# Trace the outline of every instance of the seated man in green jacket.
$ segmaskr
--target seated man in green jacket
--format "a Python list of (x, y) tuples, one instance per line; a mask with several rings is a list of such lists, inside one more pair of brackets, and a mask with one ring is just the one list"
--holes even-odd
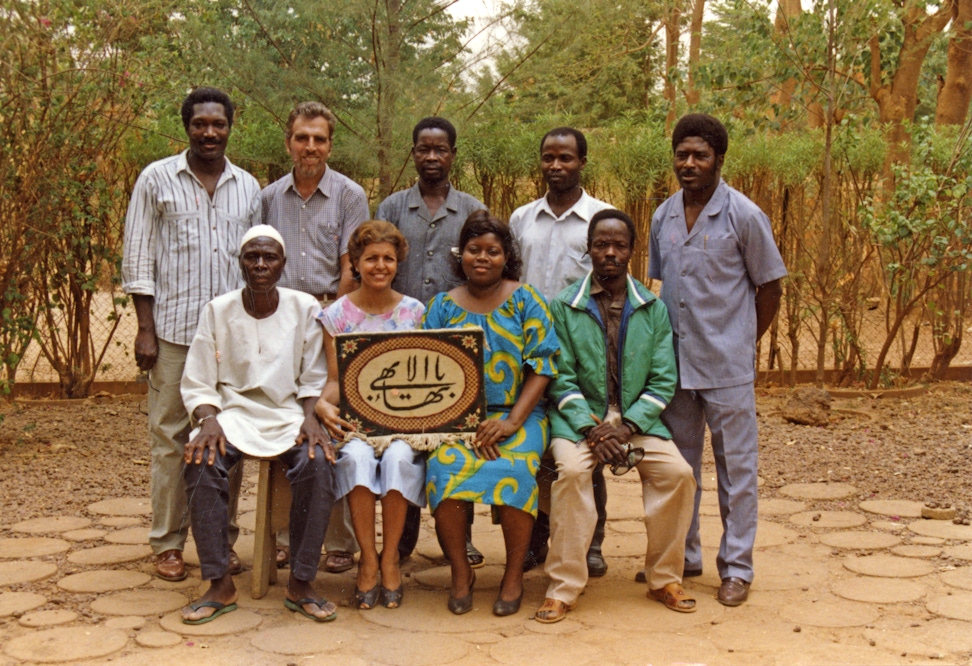
[(591, 478), (592, 470), (599, 461), (609, 465), (613, 474), (622, 474), (635, 466), (641, 478), (648, 541), (645, 563), (650, 597), (679, 612), (695, 612), (695, 602), (682, 587), (684, 540), (691, 523), (696, 485), (691, 468), (684, 460), (659, 416), (675, 392), (677, 371), (672, 342), (672, 331), (665, 306), (642, 284), (628, 274), (628, 265), (636, 239), (635, 225), (627, 214), (610, 208), (593, 215), (588, 229), (588, 249), (594, 270), (559, 294), (550, 306), (561, 348), (560, 374), (550, 385), (551, 448), (558, 476), (551, 486), (551, 543), (545, 570), (551, 581), (535, 619), (546, 624), (559, 621), (575, 607), (588, 579), (585, 555), (597, 521)]

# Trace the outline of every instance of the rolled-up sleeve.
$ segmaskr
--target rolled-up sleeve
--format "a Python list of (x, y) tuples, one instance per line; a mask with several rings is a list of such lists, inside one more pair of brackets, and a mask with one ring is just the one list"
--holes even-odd
[(157, 220), (160, 214), (158, 208), (154, 184), (147, 173), (143, 172), (136, 182), (126, 215), (121, 273), (122, 279), (122, 288), (125, 293), (152, 296), (156, 293), (155, 257), (157, 238)]

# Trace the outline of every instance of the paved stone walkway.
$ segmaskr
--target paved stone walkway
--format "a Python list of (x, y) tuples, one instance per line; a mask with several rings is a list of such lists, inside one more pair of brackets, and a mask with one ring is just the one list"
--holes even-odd
[[(717, 604), (715, 558), (721, 532), (714, 478), (705, 478), (701, 520), (705, 572), (685, 584), (697, 596), (699, 612), (679, 615), (645, 598), (646, 587), (632, 582), (642, 565), (645, 537), (639, 514), (640, 490), (635, 474), (609, 479), (609, 524), (604, 549), (610, 569), (606, 577), (592, 580), (578, 608), (559, 624), (543, 625), (530, 619), (545, 595), (546, 579), (541, 570), (526, 574), (523, 609), (515, 617), (497, 618), (490, 613), (502, 573), (503, 547), (500, 527), (489, 524), (487, 508), (478, 506), (474, 541), (486, 556), (487, 566), (478, 571), (473, 612), (457, 618), (445, 609), (449, 576), (426, 514), (422, 538), (411, 561), (405, 565), (406, 593), (402, 609), (361, 612), (342, 606), (337, 622), (318, 625), (283, 608), (284, 588), (278, 584), (260, 601), (249, 598), (249, 572), (237, 577), (240, 609), (206, 625), (183, 626), (178, 610), (203, 589), (196, 566), (187, 582), (167, 583), (154, 578), (147, 538), (149, 506), (145, 498), (114, 498), (90, 505), (86, 516), (58, 516), (0, 526), (0, 664), (52, 663), (171, 664), (385, 664), (415, 666), (439, 664), (789, 664), (970, 664), (972, 656), (972, 527), (920, 518), (920, 503), (904, 500), (863, 500), (861, 491), (846, 484), (796, 484), (762, 492), (755, 564), (757, 574), (748, 604), (730, 609)], [(252, 562), (256, 478), (249, 476), (239, 516), (243, 532), (236, 548), (246, 565)], [(332, 600), (346, 600), (354, 586), (354, 570), (341, 575), (319, 574), (317, 586)], [(198, 565), (191, 541), (185, 559)]]

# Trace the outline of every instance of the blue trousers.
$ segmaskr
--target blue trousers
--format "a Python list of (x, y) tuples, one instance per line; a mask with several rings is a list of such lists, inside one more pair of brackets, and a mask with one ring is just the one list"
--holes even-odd
[(723, 530), (717, 561), (719, 578), (738, 577), (750, 583), (753, 579), (753, 554), (757, 525), (757, 473), (758, 437), (754, 388), (751, 383), (727, 388), (688, 390), (678, 387), (672, 400), (660, 417), (672, 434), (674, 442), (693, 470), (697, 484), (692, 524), (686, 538), (685, 569), (702, 570), (702, 555), (699, 531), (699, 507), (702, 493), (701, 474), (705, 426), (709, 426), (717, 473), (719, 506)]
[[(309, 458), (307, 445), (299, 445), (275, 456), (289, 468), (286, 475), (291, 484), (292, 496), (290, 518), (291, 574), (300, 581), (313, 581), (317, 573), (324, 536), (335, 499), (334, 468), (325, 458), (323, 452), (318, 446), (313, 460)], [(217, 454), (214, 464), (185, 464), (184, 474), (191, 525), (201, 566), (203, 580), (212, 580), (224, 576), (229, 567), (228, 518), (229, 488), (228, 472), (244, 455), (231, 444), (227, 443), (225, 456)]]

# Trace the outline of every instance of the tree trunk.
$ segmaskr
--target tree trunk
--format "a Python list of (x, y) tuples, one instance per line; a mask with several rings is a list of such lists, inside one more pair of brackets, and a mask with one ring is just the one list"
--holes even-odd
[(700, 94), (696, 87), (695, 74), (700, 56), (702, 28), (705, 4), (705, 0), (694, 0), (692, 11), (689, 48), (688, 77), (688, 82), (685, 95), (689, 109), (693, 109), (700, 102)]
[(665, 19), (666, 49), (666, 69), (664, 91), (664, 96), (669, 105), (666, 117), (666, 134), (670, 134), (676, 119), (676, 99), (675, 78), (678, 66), (678, 52), (680, 31), (679, 27), (681, 14), (679, 6), (675, 0), (672, 5)]
[(399, 96), (399, 82), (398, 77), (401, 61), (401, 0), (387, 0), (383, 3), (385, 10), (384, 21), (377, 19), (377, 23), (383, 24), (380, 38), (376, 33), (374, 43), (376, 72), (378, 77), (377, 125), (377, 154), (379, 165), (379, 199), (383, 200), (392, 193), (394, 182), (392, 160), (394, 147), (393, 134), (395, 111)]
[(952, 33), (947, 52), (947, 71), (944, 84), (938, 97), (935, 121), (936, 125), (961, 124), (965, 121), (972, 98), (972, 0), (955, 0), (952, 16)]
[(958, 0), (944, 0), (934, 14), (928, 14), (925, 3), (918, 0), (908, 0), (902, 20), (904, 31), (902, 44), (897, 59), (897, 67), (891, 76), (889, 84), (882, 84), (881, 60), (879, 34), (870, 38), (871, 64), (870, 94), (878, 106), (881, 121), (889, 125), (888, 135), (889, 147), (885, 168), (889, 170), (891, 163), (909, 162), (909, 136), (903, 123), (913, 119), (917, 101), (917, 93), (922, 65), (935, 36), (942, 31), (951, 19), (953, 4)]

